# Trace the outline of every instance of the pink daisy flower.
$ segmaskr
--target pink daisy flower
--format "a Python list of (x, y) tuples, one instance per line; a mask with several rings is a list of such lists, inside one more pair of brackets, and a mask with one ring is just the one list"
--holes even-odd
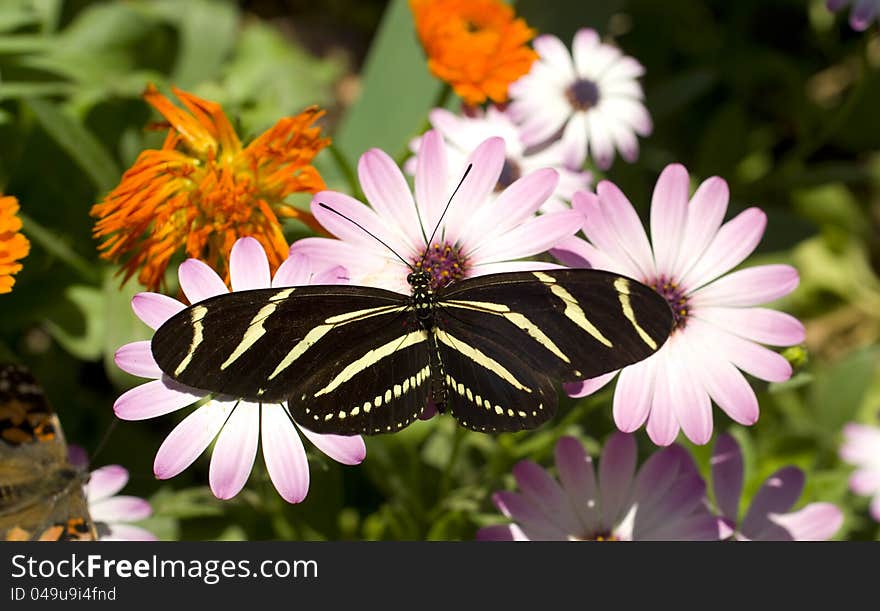
[(633, 58), (624, 55), (616, 47), (601, 43), (598, 34), (593, 29), (581, 29), (575, 35), (571, 54), (559, 39), (551, 35), (541, 35), (532, 44), (541, 57), (533, 65), (530, 72), (510, 86), (510, 115), (520, 124), (522, 140), (528, 146), (539, 145), (557, 137), (561, 130), (562, 156), (569, 167), (578, 168), (583, 165), (588, 153), (599, 168), (606, 169), (611, 166), (616, 149), (626, 161), (633, 162), (638, 158), (639, 147), (636, 135), (647, 136), (653, 131), (652, 121), (642, 101), (644, 96), (637, 78), (644, 74), (644, 67)]
[[(707, 180), (689, 198), (689, 176), (683, 165), (667, 165), (656, 183), (651, 205), (651, 243), (630, 201), (612, 182), (601, 181), (595, 194), (578, 192), (572, 204), (585, 215), (584, 230), (589, 242), (576, 238), (567, 239), (553, 253), (564, 262), (614, 271), (634, 278), (662, 293), (675, 312), (675, 327), (663, 347), (651, 357), (621, 370), (613, 400), (613, 417), (619, 429), (630, 433), (646, 423), (649, 437), (659, 445), (669, 445), (681, 430), (694, 443), (707, 444), (713, 431), (712, 400), (738, 424), (753, 425), (759, 417), (757, 397), (740, 370), (764, 381), (786, 381), (793, 371), (785, 358), (761, 345), (791, 346), (804, 340), (804, 326), (790, 315), (759, 306), (792, 292), (799, 282), (797, 271), (788, 265), (764, 265), (727, 273), (739, 264), (757, 247), (766, 226), (766, 216), (759, 208), (749, 208), (722, 225), (729, 198), (727, 183), (716, 176)], [(618, 375), (614, 372), (566, 387), (570, 395), (578, 397), (593, 393)]]
[(849, 19), (849, 23), (853, 30), (860, 31), (865, 31), (870, 25), (875, 18), (880, 19), (880, 0), (827, 0), (826, 5), (829, 11), (836, 12), (851, 4), (852, 8)]
[[(578, 211), (566, 210), (536, 216), (536, 212), (556, 190), (559, 173), (549, 168), (534, 171), (518, 179), (496, 196), (495, 191), (505, 163), (505, 141), (497, 137), (486, 139), (460, 164), (453, 165), (447, 158), (447, 149), (439, 132), (431, 129), (422, 136), (416, 161), (414, 198), (402, 172), (387, 154), (375, 148), (361, 155), (358, 166), (360, 182), (370, 206), (342, 193), (325, 190), (315, 195), (311, 207), (314, 217), (337, 239), (305, 238), (294, 243), (290, 252), (303, 254), (320, 264), (344, 264), (353, 284), (372, 286), (409, 294), (411, 289), (406, 280), (410, 268), (383, 245), (353, 224), (319, 205), (323, 203), (359, 223), (387, 244), (410, 265), (419, 266), (424, 257), (425, 268), (432, 273), (434, 286), (443, 286), (462, 278), (500, 272), (558, 268), (556, 264), (521, 260), (546, 251), (578, 231), (582, 220)], [(457, 192), (430, 245), (427, 241), (468, 164), (472, 167)], [(449, 175), (458, 176), (457, 184), (450, 184)]]
[(559, 482), (532, 461), (521, 461), (512, 470), (521, 492), (496, 492), (492, 502), (514, 523), (485, 527), (478, 531), (477, 538), (483, 540), (566, 540), (570, 541), (705, 540), (718, 539), (717, 525), (705, 502), (705, 484), (689, 454), (678, 445), (657, 451), (636, 471), (637, 449), (633, 436), (619, 432), (612, 435), (603, 448), (597, 474), (592, 461), (579, 441), (572, 437), (561, 437), (556, 446), (555, 458)]
[(871, 516), (880, 523), (880, 428), (853, 423), (849, 423), (843, 428), (844, 442), (840, 449), (840, 457), (857, 468), (850, 478), (849, 487), (855, 494), (873, 497), (870, 506)]
[[(526, 147), (521, 140), (519, 130), (507, 113), (491, 105), (486, 111), (476, 110), (476, 116), (460, 116), (441, 108), (436, 108), (429, 113), (429, 119), (433, 127), (443, 136), (450, 168), (456, 170), (463, 166), (468, 155), (481, 143), (490, 137), (501, 137), (505, 143), (505, 161), (494, 192), (500, 192), (524, 175), (548, 166), (558, 171), (559, 177), (557, 188), (541, 207), (542, 213), (567, 209), (575, 191), (589, 189), (592, 183), (592, 174), (588, 172), (570, 170), (564, 167), (561, 146), (558, 142), (544, 148)], [(409, 174), (415, 174), (416, 160), (413, 156), (404, 166)], [(461, 176), (453, 173), (448, 177), (453, 189)], [(418, 151), (421, 138), (415, 138), (410, 145), (414, 153)]]
[[(84, 489), (89, 513), (101, 541), (154, 541), (158, 538), (146, 529), (130, 524), (147, 518), (153, 513), (149, 502), (139, 497), (118, 494), (128, 482), (129, 474), (125, 468), (119, 465), (108, 465), (91, 471)], [(79, 446), (71, 445), (68, 449), (68, 459), (72, 465), (87, 469), (88, 461), (85, 451)]]
[[(159, 448), (154, 463), (154, 473), (159, 480), (173, 477), (188, 467), (215, 440), (209, 473), (211, 491), (220, 499), (230, 499), (243, 488), (249, 476), (260, 444), (270, 479), (281, 496), (288, 502), (297, 503), (306, 497), (309, 485), (309, 466), (300, 433), (330, 458), (347, 465), (359, 464), (365, 458), (365, 444), (360, 436), (317, 435), (294, 422), (284, 404), (255, 403), (228, 396), (208, 396), (204, 391), (184, 386), (165, 377), (153, 358), (148, 340), (128, 344), (117, 350), (115, 364), (128, 373), (153, 380), (127, 391), (114, 404), (115, 415), (124, 420), (140, 420), (157, 417), (205, 400), (173, 430)], [(269, 264), (262, 246), (254, 238), (241, 238), (233, 246), (230, 257), (230, 274), (233, 291), (307, 284), (335, 284), (344, 279), (344, 269), (337, 266), (316, 273), (305, 257), (294, 255), (287, 259), (270, 279)], [(223, 281), (208, 265), (196, 259), (189, 259), (180, 265), (178, 272), (181, 289), (192, 304), (229, 291)], [(145, 292), (133, 297), (132, 307), (136, 315), (151, 328), (156, 329), (172, 316), (186, 307), (184, 303), (160, 294)]]
[(843, 523), (843, 513), (832, 503), (811, 503), (796, 511), (790, 511), (801, 495), (804, 485), (804, 472), (793, 466), (783, 467), (767, 478), (755, 495), (742, 520), (738, 520), (740, 500), (743, 486), (743, 458), (739, 445), (731, 435), (723, 434), (718, 437), (713, 452), (711, 463), (714, 496), (719, 515), (718, 522), (720, 539), (779, 541), (827, 540), (831, 538)]

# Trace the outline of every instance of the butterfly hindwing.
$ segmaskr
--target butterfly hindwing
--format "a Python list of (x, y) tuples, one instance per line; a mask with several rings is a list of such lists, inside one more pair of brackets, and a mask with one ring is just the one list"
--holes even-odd
[(464, 280), (450, 286), (439, 295), (437, 311), (442, 325), (457, 324), (470, 328), (476, 347), (487, 338), (503, 346), (550, 377), (564, 381), (582, 380), (610, 372), (648, 357), (663, 344), (672, 327), (672, 313), (666, 301), (654, 291), (638, 282), (612, 273), (597, 270), (562, 269), (536, 272), (516, 272), (490, 275)]
[(98, 536), (89, 514), (83, 488), (86, 477), (84, 469), (70, 464), (67, 457), (67, 447), (58, 418), (47, 401), (40, 386), (25, 367), (3, 363), (0, 367), (0, 540), (93, 540)]
[(251, 290), (219, 295), (193, 305), (172, 317), (156, 331), (151, 345), (154, 358), (168, 377), (187, 386), (253, 401), (281, 402), (300, 389), (307, 380), (314, 379), (338, 363), (340, 352), (381, 332), (408, 307), (409, 300), (406, 296), (384, 290), (344, 285), (331, 285)]

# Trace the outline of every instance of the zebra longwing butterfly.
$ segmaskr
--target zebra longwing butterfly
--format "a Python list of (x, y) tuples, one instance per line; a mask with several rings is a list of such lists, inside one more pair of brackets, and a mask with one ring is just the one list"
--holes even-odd
[[(573, 381), (595, 377), (646, 358), (660, 348), (673, 328), (673, 313), (663, 296), (637, 281), (608, 272), (588, 269), (566, 269), (501, 273), (465, 279), (433, 290), (431, 275), (394, 254), (410, 267), (410, 295), (365, 286), (337, 285), (260, 289), (224, 294), (199, 302), (171, 317), (155, 333), (151, 346), (154, 358), (168, 378), (194, 388), (256, 402), (286, 402), (294, 420), (316, 433), (373, 434), (398, 431), (417, 418), (431, 398), (440, 412), (448, 410), (466, 428), (494, 433), (534, 428), (552, 417), (558, 404), (554, 380)], [(381, 241), (357, 222), (324, 205)]]

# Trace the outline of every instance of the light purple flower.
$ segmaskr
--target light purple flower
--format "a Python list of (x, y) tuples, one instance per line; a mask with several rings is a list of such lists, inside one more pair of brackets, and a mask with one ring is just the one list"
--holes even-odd
[[(804, 326), (790, 315), (758, 306), (792, 292), (798, 284), (798, 271), (787, 265), (763, 265), (727, 273), (742, 262), (759, 243), (766, 225), (766, 216), (759, 208), (749, 208), (722, 225), (728, 203), (728, 185), (718, 176), (705, 180), (691, 197), (688, 172), (682, 165), (667, 165), (656, 183), (651, 205), (651, 243), (630, 201), (612, 182), (601, 181), (595, 194), (578, 192), (572, 205), (585, 215), (584, 232), (590, 242), (574, 237), (563, 242), (553, 252), (562, 262), (614, 271), (639, 280), (665, 296), (674, 311), (675, 327), (663, 347), (651, 357), (621, 370), (613, 401), (613, 417), (620, 431), (631, 432), (646, 424), (649, 437), (660, 446), (672, 443), (681, 429), (693, 443), (707, 444), (713, 431), (712, 400), (737, 423), (750, 426), (758, 420), (759, 410), (756, 395), (740, 370), (765, 381), (784, 381), (792, 375), (791, 365), (781, 355), (760, 345), (789, 346), (804, 340)], [(618, 372), (566, 386), (570, 396), (588, 396), (612, 380)]]
[(125, 468), (119, 465), (108, 465), (94, 470), (90, 474), (88, 482), (84, 487), (90, 515), (95, 525), (100, 540), (125, 541), (152, 541), (157, 539), (154, 534), (143, 528), (129, 524), (149, 517), (152, 512), (150, 505), (146, 500), (138, 497), (116, 494), (128, 483), (129, 473)]
[(853, 423), (849, 423), (843, 428), (844, 442), (840, 449), (840, 457), (858, 468), (850, 477), (849, 484), (850, 488), (855, 494), (873, 497), (870, 506), (871, 516), (880, 523), (880, 428)]
[(521, 126), (522, 141), (529, 146), (541, 144), (558, 137), (561, 129), (561, 143), (565, 163), (571, 168), (581, 168), (588, 153), (600, 169), (610, 168), (616, 148), (625, 160), (632, 162), (638, 158), (639, 147), (636, 135), (647, 136), (653, 131), (652, 121), (642, 101), (644, 96), (638, 78), (644, 74), (644, 67), (633, 58), (624, 55), (615, 47), (601, 43), (598, 34), (593, 29), (581, 29), (575, 35), (571, 54), (559, 39), (551, 35), (541, 35), (534, 40), (534, 47), (540, 56), (529, 73), (510, 86), (510, 114)]
[(850, 13), (849, 20), (850, 26), (855, 30), (860, 32), (867, 29), (875, 18), (880, 19), (880, 0), (826, 0), (827, 9), (833, 12), (837, 12), (846, 6), (852, 4), (853, 7)]
[(751, 504), (741, 521), (738, 519), (744, 472), (742, 453), (736, 440), (730, 434), (722, 434), (716, 441), (711, 461), (713, 490), (719, 517), (719, 536), (724, 539), (777, 541), (820, 540), (830, 539), (843, 523), (843, 513), (832, 503), (811, 503), (796, 511), (790, 511), (801, 495), (804, 485), (804, 472), (793, 466), (781, 468), (767, 478), (753, 498)]
[[(526, 147), (521, 140), (519, 130), (507, 113), (492, 105), (485, 112), (478, 109), (475, 116), (456, 115), (446, 109), (436, 108), (429, 113), (429, 119), (433, 127), (443, 136), (450, 168), (456, 170), (463, 166), (468, 155), (481, 143), (490, 137), (502, 137), (505, 142), (505, 162), (495, 191), (499, 192), (524, 175), (549, 166), (559, 172), (559, 182), (556, 189), (541, 208), (542, 213), (567, 209), (575, 191), (590, 188), (593, 180), (590, 172), (574, 171), (564, 167), (561, 143), (557, 142), (545, 147)], [(412, 156), (404, 167), (409, 174), (415, 174), (416, 159)], [(419, 149), (421, 138), (415, 138), (410, 146), (414, 153)], [(448, 177), (453, 188), (461, 176), (454, 173)]]
[(705, 484), (689, 454), (678, 445), (656, 451), (636, 472), (637, 450), (633, 436), (617, 432), (611, 436), (603, 449), (597, 474), (592, 461), (579, 441), (572, 437), (561, 437), (557, 444), (555, 453), (559, 482), (532, 461), (522, 461), (515, 466), (513, 473), (521, 492), (497, 492), (493, 497), (494, 504), (514, 523), (486, 527), (479, 530), (477, 538), (483, 540), (624, 540), (715, 540), (719, 537), (716, 523), (705, 502)]
[[(500, 272), (557, 268), (556, 264), (518, 260), (547, 251), (561, 240), (576, 234), (582, 221), (578, 212), (570, 210), (534, 215), (556, 189), (559, 174), (548, 167), (523, 176), (495, 197), (494, 192), (505, 162), (505, 142), (497, 137), (486, 139), (460, 164), (451, 164), (441, 135), (434, 129), (423, 134), (416, 161), (414, 198), (402, 172), (387, 154), (375, 148), (361, 155), (358, 167), (360, 182), (370, 206), (342, 193), (327, 191), (316, 194), (311, 207), (314, 217), (337, 239), (305, 238), (294, 243), (290, 252), (304, 254), (322, 264), (342, 264), (347, 268), (353, 284), (379, 287), (407, 294), (412, 291), (405, 279), (411, 270), (387, 248), (355, 225), (319, 205), (323, 203), (357, 222), (382, 240), (411, 265), (418, 265), (424, 257), (426, 268), (432, 272), (434, 286), (441, 286), (462, 278)], [(426, 242), (438, 222), (455, 186), (449, 182), (450, 174), (463, 177), (467, 163), (472, 165), (429, 246)]]
[[(295, 423), (284, 404), (255, 403), (228, 396), (213, 396), (190, 413), (166, 438), (155, 456), (154, 473), (158, 479), (167, 479), (184, 471), (215, 440), (209, 473), (211, 491), (220, 499), (231, 499), (243, 488), (250, 474), (260, 442), (269, 477), (281, 496), (290, 503), (302, 502), (309, 490), (309, 469), (306, 454), (299, 432), (327, 456), (343, 464), (359, 464), (365, 457), (365, 446), (361, 436), (318, 435)], [(114, 404), (115, 415), (124, 420), (141, 420), (163, 415), (206, 399), (208, 393), (176, 383), (163, 375), (152, 355), (149, 341), (129, 343), (117, 350), (115, 364), (128, 373), (153, 380), (127, 391)], [(268, 260), (261, 245), (254, 238), (241, 238), (233, 246), (230, 257), (230, 276), (233, 291), (307, 284), (338, 284), (346, 278), (342, 267), (316, 268), (302, 255), (293, 255), (282, 264), (271, 279)], [(188, 259), (178, 269), (181, 289), (192, 304), (229, 291), (223, 281), (210, 267), (197, 259)], [(172, 316), (186, 307), (182, 302), (160, 294), (145, 292), (135, 296), (131, 303), (135, 314), (151, 328), (156, 329)]]

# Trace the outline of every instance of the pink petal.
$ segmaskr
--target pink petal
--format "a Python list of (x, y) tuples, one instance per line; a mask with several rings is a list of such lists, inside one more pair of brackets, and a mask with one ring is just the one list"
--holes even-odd
[(480, 264), (520, 259), (545, 252), (554, 246), (562, 239), (574, 235), (580, 228), (583, 219), (580, 213), (574, 210), (555, 213), (543, 214), (527, 221), (490, 242), (484, 242), (469, 255), (479, 260)]
[(566, 266), (576, 268), (588, 268), (610, 270), (615, 267), (614, 263), (601, 251), (585, 240), (576, 236), (562, 239), (550, 252), (553, 256)]
[(657, 358), (653, 355), (644, 360), (624, 368), (621, 372), (615, 391), (613, 401), (613, 418), (618, 429), (624, 432), (632, 432), (641, 427), (647, 419), (653, 402), (655, 388)]
[(337, 265), (318, 272), (313, 275), (309, 283), (312, 285), (327, 285), (346, 284), (350, 281), (348, 269), (343, 266)]
[(117, 399), (114, 405), (114, 412), (121, 420), (141, 420), (160, 416), (190, 405), (203, 398), (204, 393), (186, 387), (167, 379), (158, 379), (138, 386), (127, 391)]
[(507, 517), (516, 522), (526, 537), (530, 540), (567, 540), (569, 536), (576, 533), (568, 533), (557, 524), (548, 518), (541, 510), (522, 495), (512, 492), (502, 492), (494, 493), (493, 498), (494, 503)]
[(731, 273), (694, 292), (691, 298), (692, 307), (722, 306), (727, 307), (746, 307), (759, 305), (772, 301), (790, 293), (797, 287), (799, 279), (797, 271), (792, 266), (776, 264), (752, 267)]
[(497, 273), (524, 271), (538, 271), (556, 269), (560, 269), (563, 267), (553, 263), (538, 261), (506, 261), (497, 263), (477, 263), (469, 272), (468, 277), (474, 277)]
[(153, 468), (155, 476), (159, 479), (167, 479), (175, 476), (192, 464), (214, 439), (223, 426), (234, 405), (232, 402), (210, 401), (196, 410), (179, 423), (163, 442), (156, 455)]
[(570, 169), (577, 169), (581, 168), (586, 160), (588, 151), (589, 143), (588, 141), (589, 133), (587, 118), (586, 114), (582, 112), (575, 112), (565, 125), (560, 140), (560, 149), (564, 166)]
[(699, 262), (706, 249), (715, 237), (722, 223), (729, 201), (729, 189), (726, 181), (718, 177), (711, 177), (699, 185), (688, 205), (686, 227), (682, 234), (678, 257), (674, 267), (670, 274), (672, 278), (680, 279), (692, 268), (694, 264)]
[(586, 113), (585, 115), (589, 137), (590, 156), (594, 161), (599, 169), (604, 170), (608, 170), (611, 166), (613, 162), (615, 149), (610, 130), (607, 126), (608, 120), (602, 113), (595, 110)]
[(154, 330), (162, 326), (166, 321), (179, 312), (185, 309), (186, 305), (177, 300), (161, 294), (147, 292), (143, 292), (134, 296), (131, 301), (132, 309), (136, 316), (149, 327)]
[(633, 436), (615, 431), (606, 441), (599, 461), (599, 482), (603, 523), (607, 527), (613, 525), (621, 518), (629, 500), (633, 486), (636, 467), (637, 451), (635, 440)]
[(740, 529), (743, 535), (751, 539), (758, 539), (763, 531), (769, 526), (769, 514), (781, 514), (787, 512), (796, 502), (802, 492), (804, 484), (804, 472), (795, 467), (791, 466), (779, 469), (766, 480), (755, 495), (743, 521)]
[(880, 10), (877, 4), (876, 0), (859, 0), (854, 6), (849, 19), (850, 26), (856, 31), (864, 31), (869, 27), (871, 22)]
[(708, 394), (699, 381), (691, 372), (702, 365), (701, 359), (688, 350), (687, 342), (679, 335), (671, 338), (663, 348), (666, 353), (667, 367), (666, 372), (668, 376), (667, 383), (673, 397), (672, 406), (681, 429), (690, 441), (698, 445), (706, 444), (712, 436), (713, 424), (711, 402)]
[(715, 443), (710, 462), (711, 466), (713, 490), (716, 504), (722, 516), (735, 524), (739, 513), (739, 502), (742, 491), (744, 470), (742, 454), (739, 445), (731, 435), (725, 433), (719, 436)]
[(89, 503), (89, 513), (92, 519), (99, 522), (132, 522), (144, 519), (150, 516), (152, 512), (150, 504), (144, 499), (132, 496), (121, 495)]
[(209, 470), (209, 482), (213, 494), (219, 499), (229, 499), (237, 495), (247, 482), (253, 467), (260, 436), (260, 404), (240, 401), (221, 430), (214, 447)]
[(845, 460), (854, 464), (866, 466), (876, 464), (880, 469), (880, 428), (849, 422), (843, 428), (844, 442), (840, 449), (840, 456)]
[(880, 468), (865, 468), (854, 471), (849, 478), (849, 488), (856, 494), (866, 496), (872, 495), (880, 491)]
[(830, 503), (812, 503), (797, 511), (779, 515), (771, 515), (771, 521), (787, 530), (795, 541), (822, 541), (830, 539), (839, 529), (843, 523), (843, 513), (839, 508)]
[(309, 465), (301, 439), (289, 415), (284, 407), (278, 404), (268, 404), (263, 406), (261, 431), (262, 437), (262, 451), (270, 478), (278, 492), (289, 503), (299, 503), (306, 497), (309, 487)]
[(410, 188), (401, 171), (395, 163), (384, 151), (375, 148), (369, 150), (361, 156), (358, 166), (359, 179), (365, 196), (380, 218), (385, 219), (388, 224), (396, 225), (397, 233), (405, 239), (409, 250), (414, 250), (425, 241), (420, 232), (419, 218)]
[(448, 198), (451, 193), (448, 189), (449, 172), (445, 147), (442, 136), (435, 130), (430, 130), (422, 136), (419, 148), (415, 177), (415, 193), (422, 225), (427, 233), (432, 230), (438, 221)]
[(699, 373), (703, 385), (715, 403), (729, 416), (738, 423), (748, 426), (754, 424), (759, 418), (759, 405), (754, 391), (741, 373), (729, 362), (720, 358), (707, 356), (704, 352), (703, 367)]
[(476, 534), (475, 539), (479, 541), (507, 541), (526, 540), (524, 534), (522, 539), (517, 539), (516, 532), (515, 525), (494, 525), (485, 527), (479, 529)]
[(229, 267), (232, 290), (237, 291), (267, 288), (271, 287), (271, 278), (269, 264), (265, 251), (262, 246), (255, 238), (245, 237), (237, 240), (231, 249)]
[(573, 508), (570, 500), (561, 487), (546, 471), (530, 460), (524, 460), (517, 463), (514, 468), (513, 473), (522, 494), (531, 504), (539, 508), (550, 520), (568, 533), (578, 533), (581, 529), (581, 523)]
[(181, 263), (178, 269), (178, 275), (180, 286), (190, 303), (194, 304), (212, 297), (230, 292), (223, 281), (212, 268), (200, 260), (191, 258)]
[[(470, 221), (480, 210), (485, 205), (489, 203), (489, 197), (497, 184), (505, 159), (505, 141), (498, 136), (486, 140), (477, 147), (469, 157), (467, 163), (472, 165), (470, 171), (450, 204), (443, 226), (443, 238), (450, 243), (456, 243), (467, 228)], [(464, 167), (455, 175), (456, 183), (464, 173)]]
[(692, 313), (700, 319), (747, 340), (775, 346), (789, 346), (799, 344), (805, 340), (805, 330), (803, 324), (791, 315), (774, 310), (763, 308), (740, 308), (706, 307)]
[(347, 436), (328, 434), (318, 434), (300, 426), (300, 430), (313, 445), (326, 455), (336, 461), (346, 465), (353, 465), (360, 464), (366, 456), (366, 447), (363, 439), (360, 435)]
[[(711, 334), (719, 355), (729, 360), (733, 365), (762, 380), (777, 382), (788, 380), (791, 376), (792, 370), (790, 363), (781, 355), (755, 343), (719, 330), (714, 330)], [(698, 323), (692, 319), (691, 324)]]
[(691, 520), (696, 519), (702, 528), (697, 529), (704, 538), (716, 539), (718, 532), (715, 520), (707, 511), (701, 511), (699, 507), (705, 497), (705, 483), (698, 474), (685, 474), (675, 480), (673, 484), (665, 490), (661, 497), (643, 511), (638, 511), (633, 530), (633, 540), (674, 540), (690, 538), (694, 535), (688, 533)]
[(300, 252), (294, 252), (287, 257), (278, 268), (271, 282), (272, 287), (286, 287), (299, 286), (308, 284), (312, 273), (312, 268), (311, 261), (308, 256)]
[(574, 398), (578, 398), (590, 395), (596, 392), (607, 385), (618, 374), (618, 370), (597, 377), (581, 381), (564, 383), (563, 388), (567, 395)]
[[(375, 253), (393, 256), (388, 249), (367, 233), (364, 229), (383, 241), (401, 256), (406, 258), (413, 254), (413, 250), (404, 237), (393, 229), (389, 219), (381, 217), (371, 208), (359, 201), (345, 194), (332, 191), (323, 191), (316, 194), (312, 200), (311, 207), (312, 213), (325, 229), (341, 240)], [(347, 264), (346, 261), (338, 260), (331, 262), (337, 264)], [(335, 213), (320, 204), (331, 207)], [(352, 222), (354, 221), (364, 228), (359, 227)], [(352, 221), (343, 218), (340, 214), (345, 216)]]
[[(362, 245), (345, 242), (340, 239), (316, 238), (300, 238), (291, 246), (290, 254), (300, 254), (307, 257), (313, 268), (321, 269), (341, 265), (346, 267), (351, 277), (359, 277), (373, 272), (378, 268), (386, 266), (393, 255), (383, 247), (379, 246), (383, 252), (365, 249)], [(401, 275), (405, 277), (407, 269), (401, 264)]]
[(145, 378), (158, 379), (162, 377), (163, 373), (153, 357), (151, 350), (151, 342), (148, 340), (134, 342), (124, 345), (117, 350), (114, 356), (114, 361), (118, 367), (129, 374)]
[(588, 533), (598, 529), (601, 521), (601, 510), (599, 495), (595, 478), (595, 472), (592, 458), (586, 454), (582, 444), (573, 437), (566, 436), (560, 438), (556, 445), (555, 452), (555, 461), (561, 484), (573, 507), (580, 519), (584, 532)]
[(566, 77), (574, 80), (575, 76), (574, 66), (572, 62), (572, 58), (567, 48), (560, 39), (552, 35), (546, 34), (534, 38), (533, 46), (543, 60), (551, 64), (553, 68), (565, 74)]
[(681, 466), (683, 460), (682, 453), (687, 453), (679, 445), (673, 445), (654, 452), (644, 463), (638, 471), (634, 487), (633, 502), (638, 506), (640, 511), (654, 512), (654, 508), (668, 493), (676, 480), (686, 475)]
[(99, 537), (101, 541), (157, 541), (156, 535), (142, 528), (133, 526), (126, 524), (108, 524), (104, 526), (108, 529), (108, 533)]
[(595, 53), (600, 44), (600, 40), (598, 35), (595, 30), (588, 28), (582, 28), (577, 31), (573, 40), (572, 53), (577, 72), (581, 76), (587, 76), (588, 68), (591, 64)]
[(128, 471), (123, 467), (119, 465), (109, 465), (96, 469), (90, 473), (88, 481), (84, 486), (85, 493), (87, 498), (90, 503), (113, 496), (117, 493), (125, 486), (128, 481), (129, 477)]
[(655, 444), (663, 446), (671, 444), (678, 434), (680, 427), (676, 417), (676, 409), (675, 402), (680, 401), (680, 397), (673, 395), (673, 389), (670, 382), (673, 376), (667, 361), (666, 349), (661, 349), (652, 357), (656, 360), (654, 389), (651, 407), (647, 425), (647, 432), (650, 438)]
[(669, 164), (663, 171), (658, 179), (653, 193), (650, 212), (651, 240), (653, 245), (656, 267), (659, 273), (672, 275), (684, 234), (687, 216), (690, 184), (687, 170), (681, 164)]
[(767, 221), (766, 213), (757, 208), (749, 208), (722, 226), (698, 261), (681, 279), (681, 284), (690, 291), (702, 286), (721, 276), (742, 262), (757, 246), (763, 236)]

